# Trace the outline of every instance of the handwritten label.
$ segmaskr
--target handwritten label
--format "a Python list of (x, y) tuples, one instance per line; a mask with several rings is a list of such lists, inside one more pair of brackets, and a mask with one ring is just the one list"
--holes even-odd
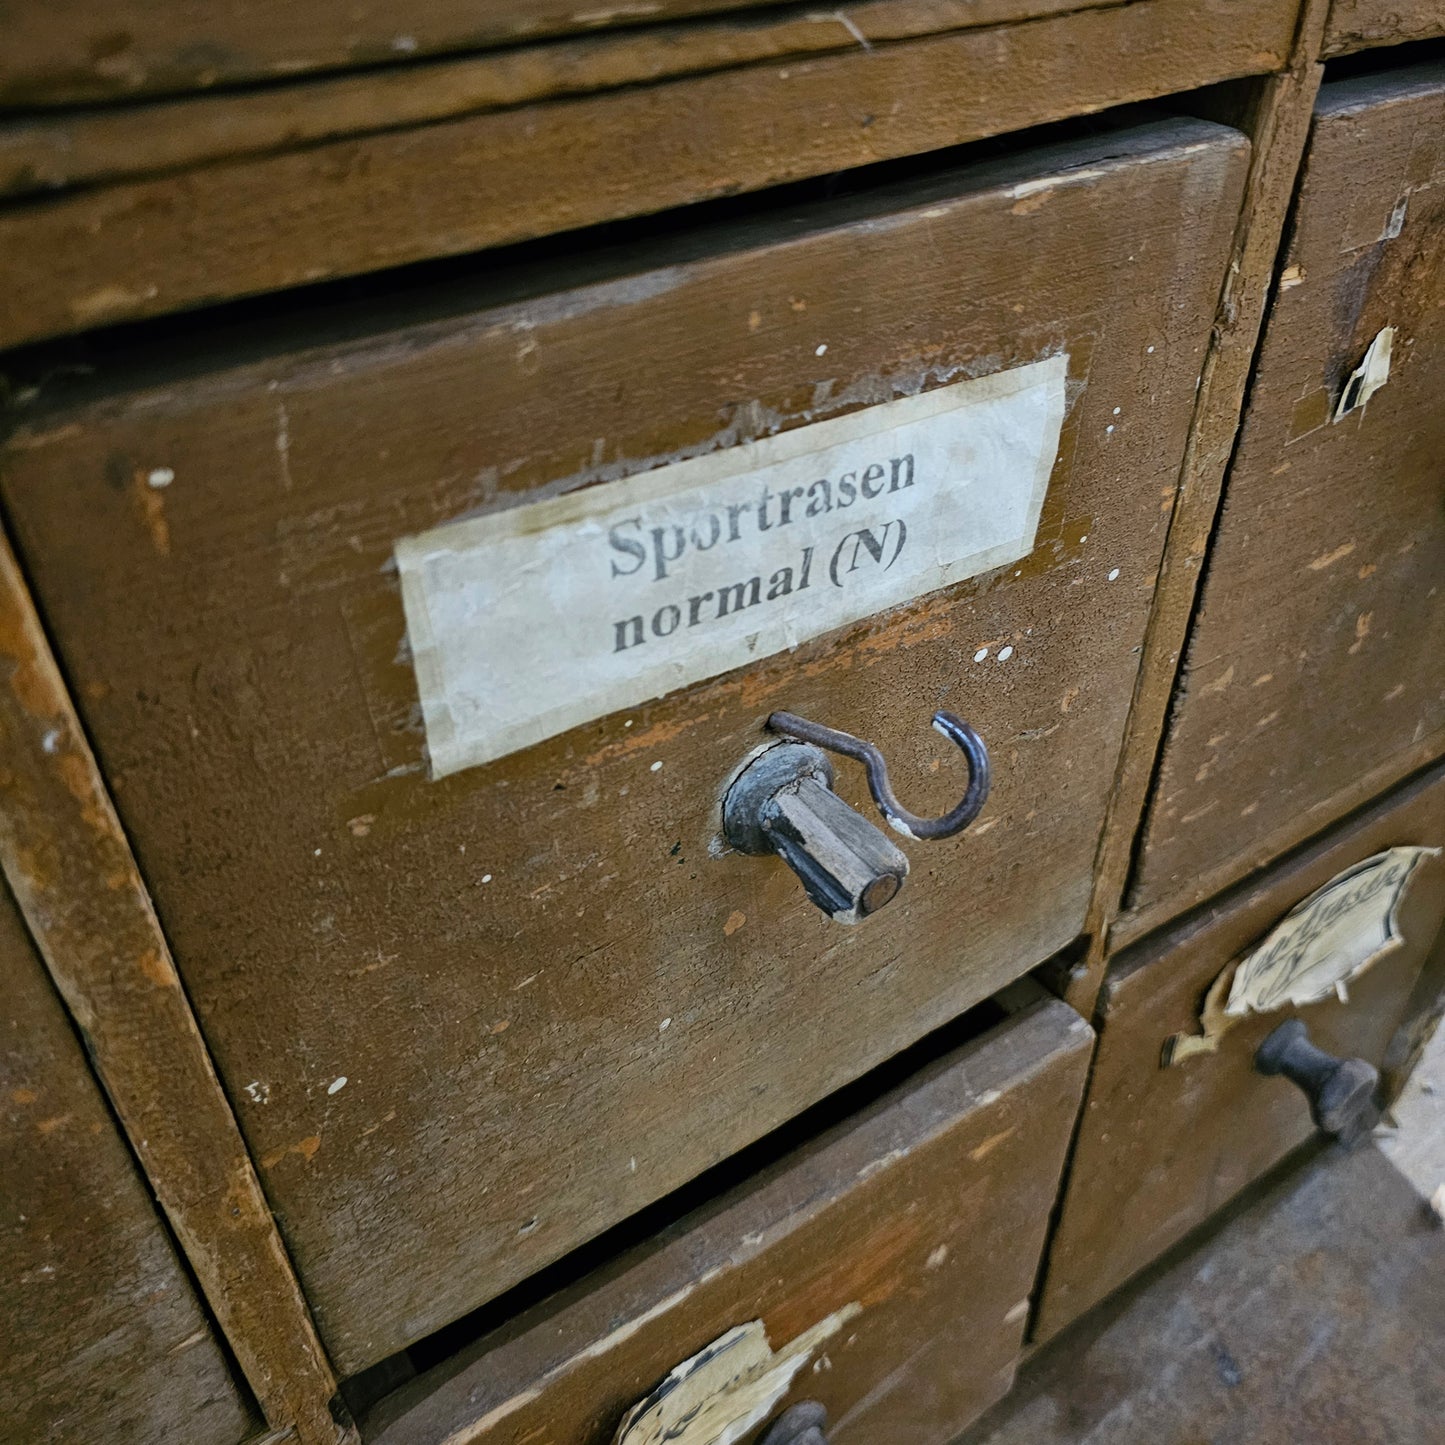
[(448, 525), (398, 543), (396, 557), (434, 778), (495, 759), (588, 721), (796, 646), (803, 641), (1023, 557), (1031, 551), (1063, 420), (1067, 356), (1059, 357), (884, 404), (618, 482)]
[(1262, 940), (1221, 972), (1207, 993), (1201, 1012), (1201, 1033), (1174, 1035), (1165, 1046), (1165, 1064), (1176, 1064), (1196, 1054), (1216, 1052), (1223, 1036), (1236, 1022), (1248, 1016), (1308, 1005), (1333, 996), (1347, 1002), (1347, 984), (1403, 942), (1397, 918), (1410, 878), (1422, 860), (1440, 855), (1438, 847), (1398, 846), (1375, 855), (1347, 869), (1297, 905)]

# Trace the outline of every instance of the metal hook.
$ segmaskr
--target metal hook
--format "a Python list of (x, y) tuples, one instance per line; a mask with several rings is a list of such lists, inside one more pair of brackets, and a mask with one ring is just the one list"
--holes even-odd
[(817, 724), (785, 711), (770, 714), (766, 725), (771, 731), (845, 756), (865, 764), (870, 792), (883, 815), (894, 830), (919, 841), (942, 839), (958, 833), (977, 817), (987, 798), (990, 786), (990, 763), (986, 746), (974, 728), (948, 711), (937, 711), (932, 718), (932, 727), (960, 747), (968, 760), (969, 780), (962, 801), (948, 813), (936, 819), (922, 819), (901, 806), (890, 785), (886, 762), (877, 746), (847, 733)]

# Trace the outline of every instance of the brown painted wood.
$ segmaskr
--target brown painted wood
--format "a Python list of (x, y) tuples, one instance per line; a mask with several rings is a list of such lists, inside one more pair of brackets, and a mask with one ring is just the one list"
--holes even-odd
[(235, 1445), (256, 1423), (112, 1119), (67, 1018), (7, 891), (0, 886), (0, 1175), (5, 1180), (0, 1229), (0, 1440), (12, 1445), (101, 1438), (127, 1445), (164, 1445), (182, 1439), (201, 1445)]
[[(1445, 282), (1445, 71), (1438, 62), (1382, 77), (1341, 81), (1322, 88), (1297, 215), (1209, 562), (1129, 903), (1155, 922), (1258, 867), (1363, 801), (1361, 779), (1377, 791), (1445, 749), (1445, 512), (1440, 508), (1439, 459), (1445, 451), (1445, 312), (1437, 304)], [(1331, 422), (1343, 383), (1382, 326), (1398, 329), (1391, 380), (1362, 411)]]
[[(1439, 767), (1258, 881), (1211, 903), (1169, 931), (1118, 957), (1105, 984), (1097, 1022), (1100, 1038), (1059, 1222), (1052, 1244), (1036, 1335), (1047, 1339), (1171, 1246), (1313, 1133), (1305, 1096), (1285, 1080), (1260, 1076), (1252, 1068), (1254, 1049), (1287, 1013), (1248, 1018), (1226, 1034), (1219, 1053), (1164, 1068), (1160, 1050), (1174, 1032), (1197, 1032), (1202, 995), (1227, 964), (1260, 938), (1299, 901), (1354, 863), (1397, 844), (1445, 845), (1445, 768)], [(1332, 1053), (1382, 1062), (1445, 920), (1445, 857), (1421, 863), (1399, 914), (1404, 943), (1351, 982), (1347, 1004), (1332, 1000), (1299, 1010), (1315, 1042)]]
[(1324, 54), (1332, 56), (1374, 47), (1391, 46), (1445, 35), (1445, 11), (1437, 0), (1333, 0), (1325, 40)]
[[(1163, 121), (622, 256), (623, 277), (532, 300), (559, 272), (494, 277), (490, 306), (473, 289), (432, 298), (435, 320), (387, 323), (373, 336), (326, 348), (252, 336), (250, 361), (145, 375), (141, 357), (103, 365), (89, 402), (43, 391), (3, 456), (5, 496), (61, 653), (332, 1355), (348, 1374), (424, 1335), (665, 1193), (1031, 968), (1078, 934), (1246, 159), (1240, 136), (1198, 121)], [(500, 763), (429, 782), (391, 552), (396, 539), (453, 517), (623, 475), (966, 375), (1031, 362), (1061, 347), (1071, 353), (1074, 392), (1035, 554), (1019, 564), (636, 710), (587, 725)], [(957, 802), (957, 755), (926, 723), (940, 704), (968, 715), (992, 746), (996, 785), (985, 816), (959, 839), (918, 848), (904, 897), (852, 932), (826, 921), (779, 860), (712, 856), (718, 791), (780, 707), (877, 739), (917, 812)], [(839, 788), (857, 805), (863, 781), (849, 766)]]
[(1190, 102), (1203, 117), (1238, 127), (1251, 138), (1251, 161), (1225, 288), (1221, 295), (1149, 625), (1117, 783), (1096, 867), (1086, 952), (1049, 983), (1086, 1017), (1092, 1016), (1108, 959), (1115, 948), (1115, 931), (1174, 690), (1175, 683), (1263, 322), (1271, 281), (1322, 74), (1316, 56), (1328, 0), (1306, 0), (1289, 69), (1282, 74), (1208, 91)]
[(7, 543), (0, 542), (0, 786), (0, 862), (50, 974), (82, 1031), (97, 1071), (197, 1280), (270, 1424), (292, 1429), (300, 1445), (334, 1445), (355, 1435), (330, 1415), (334, 1381), (312, 1329), (272, 1219), (220, 1088), (135, 864)]
[(609, 1445), (622, 1413), (679, 1363), (736, 1325), (761, 1318), (776, 1350), (837, 1310), (862, 1308), (806, 1365), (777, 1409), (808, 1398), (827, 1407), (831, 1445), (871, 1445), (883, 1439), (942, 1445), (1006, 1391), (1012, 1379), (1045, 1230), (1087, 1066), (1091, 1034), (1086, 1024), (1060, 1003), (1034, 1001), (982, 1038), (952, 1053), (854, 1117), (564, 1295), (535, 1308), (380, 1406), (365, 1431), (379, 1445)]
[[(735, 11), (765, 9), (770, 0), (647, 0), (589, 9), (552, 0), (440, 0), (402, 0), (402, 4), (333, 6), (248, 0), (223, 7), (194, 5), (182, 0), (126, 0), (104, 7), (91, 0), (13, 0), (7, 10), (7, 44), (0, 62), (0, 106), (70, 104), (294, 77), (362, 66), (393, 66), (422, 57), (617, 27), (651, 26), (639, 35), (625, 33), (620, 43), (647, 46), (663, 21), (724, 14), (735, 31), (791, 24), (796, 17), (780, 6), (776, 15), (737, 17)], [(1113, 3), (1118, 0), (904, 0), (893, 8), (932, 15), (931, 29), (999, 24)], [(832, 12), (833, 22), (853, 31), (853, 45), (880, 38), (867, 22), (875, 16), (888, 36), (883, 0)]]
[(1141, 0), (1124, 6), (1081, 10), (1029, 24), (988, 28), (776, 64), (760, 64), (648, 86), (442, 121), (195, 167), (181, 174), (84, 189), (0, 211), (0, 248), (11, 282), (0, 294), (0, 347), (236, 297), (477, 250), (944, 147), (1284, 65), (1293, 36), (1294, 0), (1241, 7), (1236, 0)]
[(518, 46), (413, 65), (118, 107), (90, 107), (26, 115), (0, 125), (0, 193), (15, 194), (140, 175), (470, 114), (754, 63), (867, 46), (1100, 6), (1113, 0), (867, 0), (844, 9), (804, 13), (788, 8), (738, 24), (737, 18), (609, 32), (542, 45)]

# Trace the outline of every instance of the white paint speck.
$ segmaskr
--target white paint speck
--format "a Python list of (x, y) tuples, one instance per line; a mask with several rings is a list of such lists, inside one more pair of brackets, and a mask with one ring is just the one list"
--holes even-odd
[(322, 849), (318, 847), (319, 848), (314, 849), (313, 856), (316, 857), (320, 857), (322, 854)]
[(154, 489), (162, 489), (174, 482), (175, 476), (173, 469), (166, 467), (158, 467), (150, 471), (147, 480), (150, 487)]
[(1079, 540), (1081, 545), (1089, 540), (1089, 534), (1083, 534)]
[(1153, 354), (1155, 351), (1155, 347), (1152, 345), (1146, 348), (1147, 354)]
[(828, 348), (827, 344), (825, 343), (819, 345), (815, 350), (815, 355), (819, 357), (823, 356), (827, 352)]
[(1111, 434), (1115, 431), (1115, 427), (1112, 423), (1106, 426), (1106, 434)]
[(48, 755), (53, 755), (57, 752), (61, 736), (60, 729), (50, 729), (43, 735), (42, 742), (43, 751)]
[(653, 762), (650, 767), (650, 771), (655, 773), (661, 770), (663, 766), (663, 762), (659, 760)]
[(938, 1269), (946, 1262), (949, 1252), (947, 1244), (940, 1244), (928, 1256), (926, 1262), (926, 1268), (932, 1271)]
[(623, 728), (630, 728), (633, 726), (633, 722), (632, 718), (624, 721)]
[(986, 646), (976, 651), (973, 658), (974, 662), (981, 662), (987, 658), (989, 650)]
[(343, 1075), (338, 1077), (327, 1087), (327, 1095), (334, 1095), (340, 1092), (348, 1083), (348, 1077)]
[(1121, 413), (1121, 407), (1115, 406), (1112, 413), (1115, 416), (1119, 416)]
[(253, 1081), (245, 1086), (245, 1091), (253, 1103), (264, 1105), (268, 1102), (270, 1093), (269, 1086), (259, 1081)]
[(1004, 662), (1008, 660), (1014, 653), (1014, 648), (1010, 645), (1001, 649), (997, 655), (997, 661)]
[(493, 879), (493, 875), (489, 873), (483, 875), (481, 880), (482, 884), (489, 884)]
[(1120, 575), (1120, 569), (1116, 567), (1110, 570), (1107, 576), (1107, 580), (1111, 582), (1118, 579)]
[(659, 1032), (665, 1032), (671, 1025), (672, 1019), (670, 1016), (661, 1021), (659, 1028)]

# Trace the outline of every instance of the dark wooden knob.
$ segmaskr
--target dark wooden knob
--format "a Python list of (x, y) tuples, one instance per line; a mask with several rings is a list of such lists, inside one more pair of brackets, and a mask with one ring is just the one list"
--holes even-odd
[(758, 1445), (828, 1445), (823, 1432), (827, 1417), (825, 1408), (816, 1401), (804, 1401), (785, 1410), (763, 1436)]
[(908, 859), (881, 830), (860, 815), (832, 791), (832, 768), (825, 754), (808, 744), (782, 743), (763, 752), (736, 777), (724, 800), (724, 831), (731, 845), (746, 853), (777, 853), (797, 875), (812, 902), (838, 922), (854, 923), (883, 907), (898, 893), (908, 873)]
[(1381, 1117), (1375, 1098), (1380, 1079), (1377, 1070), (1364, 1059), (1334, 1057), (1311, 1043), (1305, 1023), (1293, 1018), (1278, 1026), (1261, 1044), (1255, 1054), (1255, 1068), (1264, 1075), (1282, 1075), (1297, 1085), (1307, 1096), (1316, 1127), (1350, 1145), (1366, 1136)]

